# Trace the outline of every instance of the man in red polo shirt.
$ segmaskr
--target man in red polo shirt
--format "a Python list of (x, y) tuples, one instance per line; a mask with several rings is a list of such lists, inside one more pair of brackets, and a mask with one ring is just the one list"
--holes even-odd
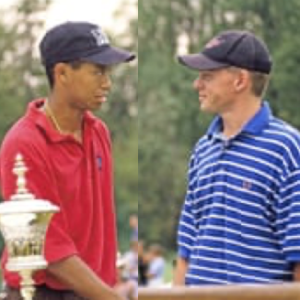
[[(37, 272), (34, 278), (37, 289), (35, 300), (65, 300), (69, 299), (114, 300), (122, 299), (112, 290), (116, 277), (115, 263), (116, 259), (116, 237), (112, 169), (111, 146), (109, 133), (104, 123), (89, 112), (100, 108), (105, 101), (111, 86), (109, 75), (109, 66), (134, 59), (134, 55), (128, 52), (111, 46), (106, 36), (98, 26), (83, 22), (68, 22), (55, 27), (46, 33), (40, 45), (41, 54), (52, 91), (47, 99), (39, 99), (30, 103), (26, 114), (13, 126), (4, 139), (0, 153), (0, 179), (2, 195), (7, 200), (16, 191), (16, 179), (12, 172), (15, 157), (17, 153), (21, 153), (28, 168), (27, 176), (28, 188), (37, 198), (50, 200), (61, 209), (53, 218), (47, 233), (45, 245), (45, 256), (49, 264), (47, 270)], [(19, 276), (5, 268), (7, 253), (2, 256), (2, 267), (9, 300), (20, 299), (19, 287), (20, 283)]]

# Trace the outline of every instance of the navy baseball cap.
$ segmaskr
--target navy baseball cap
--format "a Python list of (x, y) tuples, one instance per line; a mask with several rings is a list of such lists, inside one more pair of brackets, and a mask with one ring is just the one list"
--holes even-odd
[(213, 70), (227, 67), (234, 66), (253, 71), (269, 74), (272, 68), (272, 60), (267, 47), (264, 42), (248, 31), (231, 30), (222, 32), (206, 44), (203, 50), (199, 53), (180, 56), (178, 58), (180, 63), (190, 68), (200, 70)]
[(86, 22), (67, 22), (56, 26), (48, 31), (43, 38), (40, 44), (40, 51), (43, 65), (47, 67), (51, 67), (60, 62), (84, 61), (102, 65), (112, 65), (124, 62), (128, 62), (134, 59), (135, 55), (120, 48), (112, 47), (106, 35), (99, 26)]

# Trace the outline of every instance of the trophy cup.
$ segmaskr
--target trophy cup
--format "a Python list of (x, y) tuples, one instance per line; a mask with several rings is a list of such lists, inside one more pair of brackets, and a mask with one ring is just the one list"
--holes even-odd
[(51, 218), (53, 214), (59, 211), (59, 208), (46, 200), (39, 199), (35, 199), (34, 195), (29, 193), (26, 187), (26, 180), (25, 175), (27, 168), (20, 153), (16, 157), (13, 172), (17, 177), (16, 183), (17, 189), (16, 194), (13, 195), (10, 200), (0, 204), (0, 229), (3, 234), (8, 254), (8, 259), (6, 267), (9, 271), (18, 272), (21, 278), (21, 295), (26, 300), (32, 300), (35, 291), (34, 282), (32, 278), (34, 272), (43, 269), (47, 268), (47, 263), (43, 256), (43, 250), (46, 231)]

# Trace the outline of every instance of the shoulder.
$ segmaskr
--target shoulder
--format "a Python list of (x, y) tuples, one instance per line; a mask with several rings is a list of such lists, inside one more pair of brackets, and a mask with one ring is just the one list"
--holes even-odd
[(41, 131), (35, 123), (31, 120), (24, 116), (13, 125), (10, 129), (5, 136), (1, 145), (0, 151), (0, 155), (1, 163), (5, 162), (8, 160), (14, 159), (16, 155), (20, 153), (28, 158), (38, 158), (44, 151), (45, 146), (46, 142)]
[(98, 117), (94, 116), (91, 112), (87, 112), (85, 116), (85, 120), (88, 126), (93, 129), (93, 134), (97, 135), (101, 137), (110, 141), (110, 132), (107, 125), (106, 124), (103, 120)]
[(100, 147), (100, 144), (103, 149), (105, 148), (108, 152), (106, 153), (110, 153), (112, 149), (112, 145), (110, 132), (105, 122), (98, 118), (94, 117), (92, 122), (90, 126), (91, 126), (92, 130), (89, 132), (92, 132), (92, 138)]
[(27, 179), (30, 177), (31, 186), (35, 180), (41, 178), (40, 174), (43, 169), (45, 169), (48, 159), (47, 151), (45, 149), (45, 143), (42, 138), (38, 128), (28, 123), (27, 118), (22, 118), (9, 130), (4, 139), (0, 149), (0, 177), (2, 194), (5, 199), (9, 199), (11, 195), (15, 192), (15, 177), (12, 172), (15, 165), (15, 161), (18, 154), (22, 155), (24, 161), (29, 172), (26, 175)]
[(293, 168), (300, 168), (300, 132), (296, 128), (284, 121), (280, 119), (276, 118), (272, 118), (270, 122), (269, 126), (266, 130), (264, 135), (268, 138), (270, 144), (272, 144), (277, 153), (281, 154), (281, 155), (285, 161), (286, 159)]
[(205, 152), (209, 147), (209, 139), (208, 135), (205, 135), (199, 139), (194, 146), (191, 153), (190, 158), (190, 166), (194, 165), (196, 161), (198, 161), (201, 159)]
[(300, 144), (300, 131), (288, 123), (278, 118), (272, 118), (269, 125), (269, 130), (274, 134), (274, 138), (285, 142), (291, 143), (295, 143)]
[(94, 128), (104, 134), (108, 136), (110, 136), (110, 132), (106, 123), (102, 120), (98, 118), (96, 118), (94, 122)]
[(198, 154), (200, 153), (209, 146), (209, 142), (210, 140), (208, 135), (206, 133), (204, 136), (199, 139), (196, 143), (194, 147), (194, 153)]

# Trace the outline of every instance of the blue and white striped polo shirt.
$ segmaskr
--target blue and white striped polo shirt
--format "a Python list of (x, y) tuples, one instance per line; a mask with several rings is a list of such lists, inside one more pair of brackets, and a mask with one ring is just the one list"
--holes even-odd
[(294, 262), (300, 262), (300, 135), (295, 129), (273, 116), (267, 103), (264, 103), (259, 111), (234, 138), (226, 140), (220, 135), (221, 121), (219, 117), (214, 120), (205, 136), (199, 140), (191, 157), (188, 178), (188, 189), (179, 224), (178, 239), (178, 245), (179, 256), (188, 260), (189, 266), (186, 276), (186, 285), (244, 283), (261, 283), (287, 281), (292, 280), (292, 266)]

